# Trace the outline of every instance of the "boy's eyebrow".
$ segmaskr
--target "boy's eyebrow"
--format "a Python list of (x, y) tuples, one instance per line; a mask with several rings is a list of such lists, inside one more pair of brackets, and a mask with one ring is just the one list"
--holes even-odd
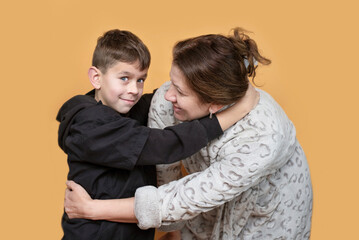
[(126, 71), (122, 71), (117, 74), (130, 75), (134, 75), (130, 72)]
[[(117, 74), (132, 76), (135, 75), (133, 73), (126, 71), (122, 71)], [(147, 77), (147, 73), (145, 73), (145, 74), (140, 77), (142, 78), (146, 78)]]

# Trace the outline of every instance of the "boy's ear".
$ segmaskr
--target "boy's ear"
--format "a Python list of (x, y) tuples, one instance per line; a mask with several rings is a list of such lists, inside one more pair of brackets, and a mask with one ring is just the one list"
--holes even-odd
[(209, 112), (211, 113), (215, 113), (220, 110), (223, 106), (224, 105), (211, 103), (209, 107)]
[(88, 72), (88, 76), (91, 83), (95, 89), (100, 89), (101, 85), (101, 71), (97, 68), (93, 66), (89, 68)]

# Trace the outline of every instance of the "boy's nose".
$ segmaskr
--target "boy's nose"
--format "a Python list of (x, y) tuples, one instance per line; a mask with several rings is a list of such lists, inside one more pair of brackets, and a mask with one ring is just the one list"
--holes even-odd
[(131, 81), (128, 85), (128, 92), (132, 94), (138, 94), (139, 92), (137, 85), (137, 81)]

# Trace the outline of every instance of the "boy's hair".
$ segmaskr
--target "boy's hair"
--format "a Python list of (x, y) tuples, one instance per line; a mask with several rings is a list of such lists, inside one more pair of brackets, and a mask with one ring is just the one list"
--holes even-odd
[(137, 36), (132, 33), (128, 31), (123, 31), (116, 29), (108, 31), (104, 33), (104, 35), (98, 38), (96, 47), (93, 54), (92, 65), (99, 69), (104, 75), (109, 67), (110, 67), (118, 61), (129, 63), (139, 62), (139, 67), (141, 71), (145, 69), (149, 68), (151, 58), (150, 53), (148, 49), (145, 45)]

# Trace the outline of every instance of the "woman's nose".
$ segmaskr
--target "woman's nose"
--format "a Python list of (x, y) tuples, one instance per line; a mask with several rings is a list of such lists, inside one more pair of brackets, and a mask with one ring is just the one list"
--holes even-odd
[(170, 87), (165, 94), (165, 98), (167, 101), (174, 102), (176, 101), (176, 98), (172, 89), (172, 86), (170, 86)]

